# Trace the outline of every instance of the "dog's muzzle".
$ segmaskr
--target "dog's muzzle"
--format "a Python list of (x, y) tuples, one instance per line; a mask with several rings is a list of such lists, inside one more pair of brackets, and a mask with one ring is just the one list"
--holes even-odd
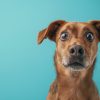
[(69, 50), (70, 57), (66, 59), (63, 60), (63, 65), (66, 67), (70, 67), (77, 70), (80, 69), (84, 68), (85, 66), (84, 59), (85, 61), (85, 52), (83, 48), (81, 47), (83, 46), (77, 45), (73, 45)]
[(85, 67), (84, 60), (84, 58), (75, 56), (74, 56), (70, 58), (69, 59), (67, 66), (68, 67), (70, 67), (74, 69), (81, 69)]

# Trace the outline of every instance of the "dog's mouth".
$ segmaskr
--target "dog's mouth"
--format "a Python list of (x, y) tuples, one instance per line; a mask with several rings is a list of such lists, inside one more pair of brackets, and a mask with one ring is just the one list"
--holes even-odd
[(68, 63), (63, 63), (63, 64), (66, 68), (70, 68), (75, 70), (79, 70), (85, 68), (84, 59), (78, 59), (72, 58), (74, 59), (70, 59), (66, 61), (64, 61)]
[(82, 63), (76, 62), (72, 62), (74, 63), (69, 63), (68, 66), (80, 66), (84, 67)]
[(77, 62), (72, 62), (74, 63), (70, 63), (65, 67), (69, 68), (74, 71), (80, 71), (85, 68), (83, 63)]

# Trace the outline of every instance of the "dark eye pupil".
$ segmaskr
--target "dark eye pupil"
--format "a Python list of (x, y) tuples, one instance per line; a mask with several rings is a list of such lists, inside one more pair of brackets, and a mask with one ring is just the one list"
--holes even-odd
[(66, 40), (68, 36), (67, 37), (67, 32), (65, 32), (61, 34), (61, 40)]
[(88, 41), (92, 42), (94, 37), (93, 38), (93, 34), (91, 33), (87, 33), (87, 35), (86, 36)]

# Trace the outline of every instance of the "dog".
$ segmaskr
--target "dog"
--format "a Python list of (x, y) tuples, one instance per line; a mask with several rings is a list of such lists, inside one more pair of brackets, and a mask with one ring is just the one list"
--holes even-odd
[(100, 40), (100, 20), (94, 20), (87, 22), (69, 22), (62, 20), (59, 20), (52, 22), (48, 27), (43, 30), (39, 32), (37, 42), (38, 40), (38, 44), (42, 43), (43, 40), (47, 38), (55, 42), (56, 43), (56, 47), (54, 59), (56, 72), (57, 75), (55, 80), (50, 87), (49, 94), (48, 92), (47, 100), (100, 100), (98, 91), (96, 87), (92, 78), (93, 74), (94, 67), (96, 60), (96, 56), (98, 48), (98, 44)]

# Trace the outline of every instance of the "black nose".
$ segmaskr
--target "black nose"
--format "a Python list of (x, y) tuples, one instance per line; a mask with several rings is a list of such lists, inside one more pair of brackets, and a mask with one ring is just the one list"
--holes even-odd
[(70, 54), (73, 56), (83, 56), (84, 54), (84, 48), (83, 50), (82, 46), (78, 45), (73, 45), (69, 50)]

